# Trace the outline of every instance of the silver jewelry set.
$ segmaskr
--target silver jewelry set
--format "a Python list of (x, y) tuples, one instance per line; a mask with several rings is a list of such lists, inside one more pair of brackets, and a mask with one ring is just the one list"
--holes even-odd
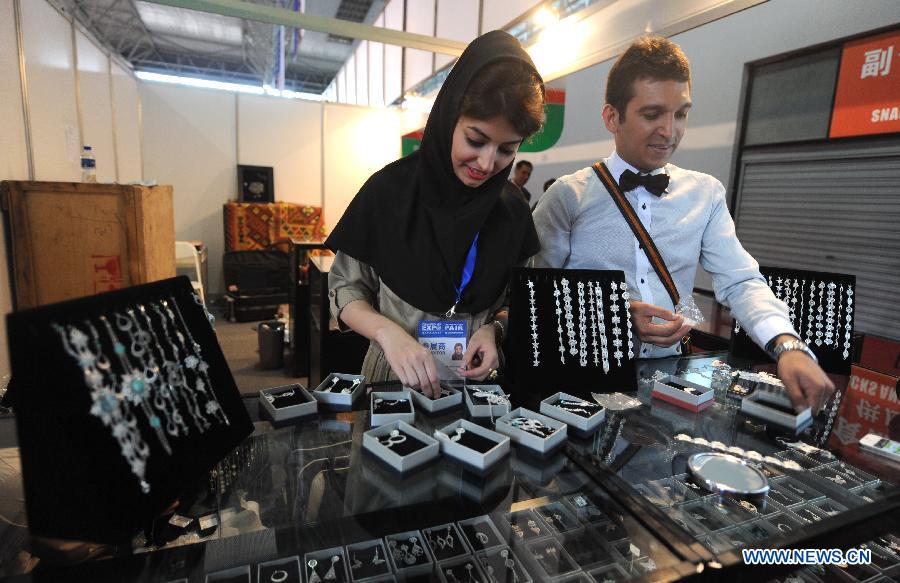
[(580, 400), (575, 401), (562, 398), (554, 404), (555, 407), (583, 417), (589, 417), (599, 412), (602, 408), (600, 405)]
[(390, 539), (389, 542), (390, 551), (396, 565), (404, 564), (408, 566), (415, 565), (424, 554), (424, 548), (420, 545), (417, 537), (410, 537), (402, 543), (395, 539)]
[(129, 306), (123, 310), (70, 324), (50, 324), (61, 340), (64, 350), (81, 369), (92, 400), (90, 412), (109, 428), (144, 493), (150, 492), (150, 485), (146, 480), (146, 468), (150, 455), (150, 449), (138, 419), (143, 419), (155, 435), (157, 441), (167, 454), (173, 454), (169, 437), (187, 436), (191, 431), (185, 415), (200, 434), (217, 424), (230, 424), (213, 390), (208, 374), (209, 365), (203, 358), (200, 345), (195, 341), (174, 298)]
[(379, 443), (384, 446), (390, 448), (401, 443), (403, 443), (407, 440), (407, 436), (396, 429), (394, 429), (384, 438), (378, 438)]
[[(385, 559), (380, 556), (381, 545), (377, 543), (374, 547), (375, 551), (372, 559), (371, 560), (372, 565), (377, 566), (385, 563)], [(363, 567), (364, 563), (357, 558), (356, 552), (354, 552), (352, 557), (351, 570), (355, 571)], [(366, 552), (372, 549), (365, 549)], [(353, 578), (357, 578), (355, 574)]]
[[(330, 384), (317, 391), (320, 392), (333, 392), (338, 386), (341, 381), (344, 380), (337, 376), (333, 376)], [(342, 388), (339, 392), (342, 394), (351, 394), (362, 381), (359, 379), (354, 379), (349, 387)]]
[(495, 576), (495, 568), (490, 562), (490, 557), (486, 556), (481, 556), (482, 563), (492, 583), (510, 582), (514, 583), (518, 582), (520, 578), (516, 570), (516, 563), (509, 549), (503, 549), (499, 551), (498, 555), (503, 561), (503, 570), (507, 572), (499, 577)]
[[(579, 366), (586, 368), (589, 364), (589, 344), (593, 358), (593, 366), (602, 367), (605, 374), (611, 370), (610, 359), (615, 359), (617, 367), (621, 367), (626, 354), (629, 359), (634, 359), (634, 341), (632, 324), (629, 311), (630, 305), (628, 288), (624, 282), (610, 282), (608, 299), (609, 321), (612, 327), (608, 329), (604, 306), (605, 291), (603, 285), (595, 281), (576, 281), (577, 321), (575, 312), (569, 279), (564, 277), (558, 281), (553, 279), (553, 292), (557, 323), (558, 348), (560, 363), (565, 365), (568, 358), (577, 357)], [(540, 349), (538, 339), (538, 317), (534, 282), (529, 279), (526, 284), (528, 288), (533, 359), (532, 367), (540, 366)], [(607, 338), (611, 333), (612, 339)]]
[(510, 419), (509, 425), (531, 434), (545, 439), (551, 436), (556, 430), (537, 419), (536, 419), (521, 416)]
[(291, 397), (295, 395), (295, 390), (292, 388), (288, 390), (281, 392), (277, 394), (273, 394), (268, 392), (263, 393), (265, 398), (268, 402), (276, 407), (279, 406), (277, 402), (280, 399), (285, 399)]
[[(335, 555), (330, 558), (330, 567), (323, 576), (320, 576), (318, 572), (319, 562), (317, 559), (309, 559), (307, 563), (309, 570), (307, 576), (307, 583), (319, 583), (323, 581), (330, 581), (337, 580), (338, 576), (336, 570), (337, 565), (341, 559), (339, 555)], [(340, 577), (342, 581), (345, 577)]]

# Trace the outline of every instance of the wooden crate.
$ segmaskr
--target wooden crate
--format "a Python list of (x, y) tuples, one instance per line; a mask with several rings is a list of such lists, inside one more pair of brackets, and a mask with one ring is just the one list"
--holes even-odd
[(0, 183), (0, 198), (9, 236), (15, 304), (17, 310), (173, 277), (175, 273), (173, 194), (171, 186), (146, 187), (103, 184), (9, 181)]

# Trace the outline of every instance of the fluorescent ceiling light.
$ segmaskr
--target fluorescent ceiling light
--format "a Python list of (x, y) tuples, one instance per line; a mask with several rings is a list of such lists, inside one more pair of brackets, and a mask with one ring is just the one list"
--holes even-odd
[(202, 39), (223, 44), (241, 45), (243, 41), (242, 21), (236, 18), (150, 3), (138, 0), (135, 4), (143, 22), (149, 30), (163, 34), (168, 34), (186, 38)]
[(323, 96), (315, 94), (298, 92), (287, 90), (280, 91), (267, 85), (257, 86), (195, 78), (178, 76), (145, 71), (136, 71), (136, 75), (140, 80), (155, 82), (235, 92), (257, 95), (264, 95), (294, 99), (303, 99), (315, 101), (321, 101)]

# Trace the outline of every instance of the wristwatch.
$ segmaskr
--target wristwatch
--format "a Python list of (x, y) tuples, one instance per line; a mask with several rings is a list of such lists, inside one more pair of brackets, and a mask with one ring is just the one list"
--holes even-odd
[(811, 349), (802, 341), (796, 338), (776, 345), (770, 352), (777, 363), (782, 353), (788, 351), (797, 350), (802, 352), (811, 358), (814, 362), (818, 363), (818, 359)]

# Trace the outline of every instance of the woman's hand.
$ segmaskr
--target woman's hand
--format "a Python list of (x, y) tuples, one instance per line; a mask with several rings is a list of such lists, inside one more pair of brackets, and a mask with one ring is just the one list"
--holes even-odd
[(375, 340), (382, 348), (388, 363), (403, 385), (415, 388), (420, 388), (425, 395), (434, 398), (440, 395), (439, 379), (431, 352), (398, 326), (392, 323), (383, 327), (377, 332)]
[(463, 364), (460, 371), (461, 376), (481, 381), (493, 370), (499, 368), (499, 356), (496, 338), (496, 326), (491, 323), (482, 326), (472, 335), (463, 359)]

